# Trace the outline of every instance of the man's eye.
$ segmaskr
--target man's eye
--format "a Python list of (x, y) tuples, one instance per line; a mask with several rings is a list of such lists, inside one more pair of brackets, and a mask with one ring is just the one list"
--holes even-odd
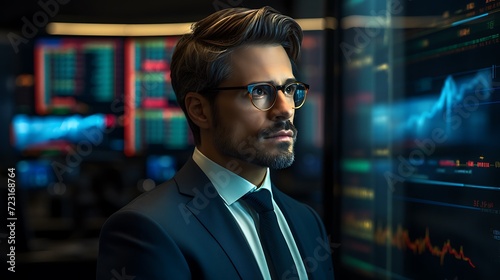
[(262, 87), (255, 87), (252, 91), (252, 96), (255, 98), (262, 98), (266, 97), (269, 93), (267, 92), (269, 91)]
[(288, 94), (291, 94), (295, 92), (296, 86), (295, 84), (291, 84), (293, 85), (289, 85), (284, 88), (284, 92)]

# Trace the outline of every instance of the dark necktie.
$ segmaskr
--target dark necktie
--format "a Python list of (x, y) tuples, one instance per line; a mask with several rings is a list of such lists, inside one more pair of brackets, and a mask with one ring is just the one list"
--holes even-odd
[(296, 268), (288, 246), (280, 229), (271, 199), (271, 194), (266, 188), (258, 191), (247, 194), (242, 198), (259, 214), (259, 225), (258, 232), (272, 279), (281, 279), (296, 274)]

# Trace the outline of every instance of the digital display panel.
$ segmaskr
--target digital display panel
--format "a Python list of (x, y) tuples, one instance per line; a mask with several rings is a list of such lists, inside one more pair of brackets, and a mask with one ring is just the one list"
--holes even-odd
[(346, 26), (340, 47), (342, 52), (342, 149), (340, 163), (342, 177), (340, 183), (341, 198), (340, 215), (340, 262), (345, 273), (344, 279), (460, 279), (494, 279), (498, 277), (500, 261), (500, 151), (498, 141), (500, 134), (500, 58), (497, 54), (500, 45), (498, 1), (478, 1), (431, 3), (427, 1), (402, 2), (398, 1), (345, 1), (343, 7)]
[(113, 108), (109, 105), (123, 98), (123, 43), (121, 39), (103, 38), (50, 37), (37, 39), (34, 49), (35, 97), (36, 113), (41, 114), (67, 114), (71, 113), (88, 114), (99, 112), (110, 112)]
[(183, 113), (176, 101), (176, 97), (170, 82), (170, 67), (171, 57), (178, 39), (177, 37), (166, 37), (164, 38), (144, 38), (127, 40), (125, 47), (126, 66), (125, 107), (127, 111), (125, 129), (125, 154), (130, 155), (142, 154), (148, 152), (157, 152), (184, 149), (190, 146), (193, 142), (187, 122)]

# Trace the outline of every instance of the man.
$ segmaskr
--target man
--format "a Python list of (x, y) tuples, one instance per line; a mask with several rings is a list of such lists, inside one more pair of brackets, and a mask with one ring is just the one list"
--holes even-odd
[[(254, 10), (236, 8), (219, 11), (193, 25), (192, 32), (181, 38), (174, 52), (171, 65), (172, 84), (194, 136), (196, 147), (192, 157), (171, 180), (144, 194), (110, 217), (102, 228), (96, 279), (333, 279), (333, 270), (328, 238), (319, 216), (309, 207), (294, 200), (278, 190), (270, 181), (269, 168), (278, 169), (290, 166), (294, 159), (294, 147), (297, 131), (293, 124), (294, 111), (303, 105), (309, 86), (294, 79), (293, 66), (300, 52), (302, 32), (297, 22), (268, 7)], [(268, 203), (267, 211), (258, 208)]]

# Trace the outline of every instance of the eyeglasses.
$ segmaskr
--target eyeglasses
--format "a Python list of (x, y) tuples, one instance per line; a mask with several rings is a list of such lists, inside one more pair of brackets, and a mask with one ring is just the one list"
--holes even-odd
[(229, 90), (246, 89), (249, 94), (249, 97), (253, 105), (258, 109), (262, 111), (267, 111), (273, 107), (277, 98), (277, 93), (280, 89), (288, 100), (293, 100), (293, 109), (299, 109), (304, 103), (310, 86), (301, 82), (291, 82), (281, 86), (265, 82), (256, 83), (250, 84), (246, 86), (224, 87), (210, 89), (210, 91), (225, 90)]

